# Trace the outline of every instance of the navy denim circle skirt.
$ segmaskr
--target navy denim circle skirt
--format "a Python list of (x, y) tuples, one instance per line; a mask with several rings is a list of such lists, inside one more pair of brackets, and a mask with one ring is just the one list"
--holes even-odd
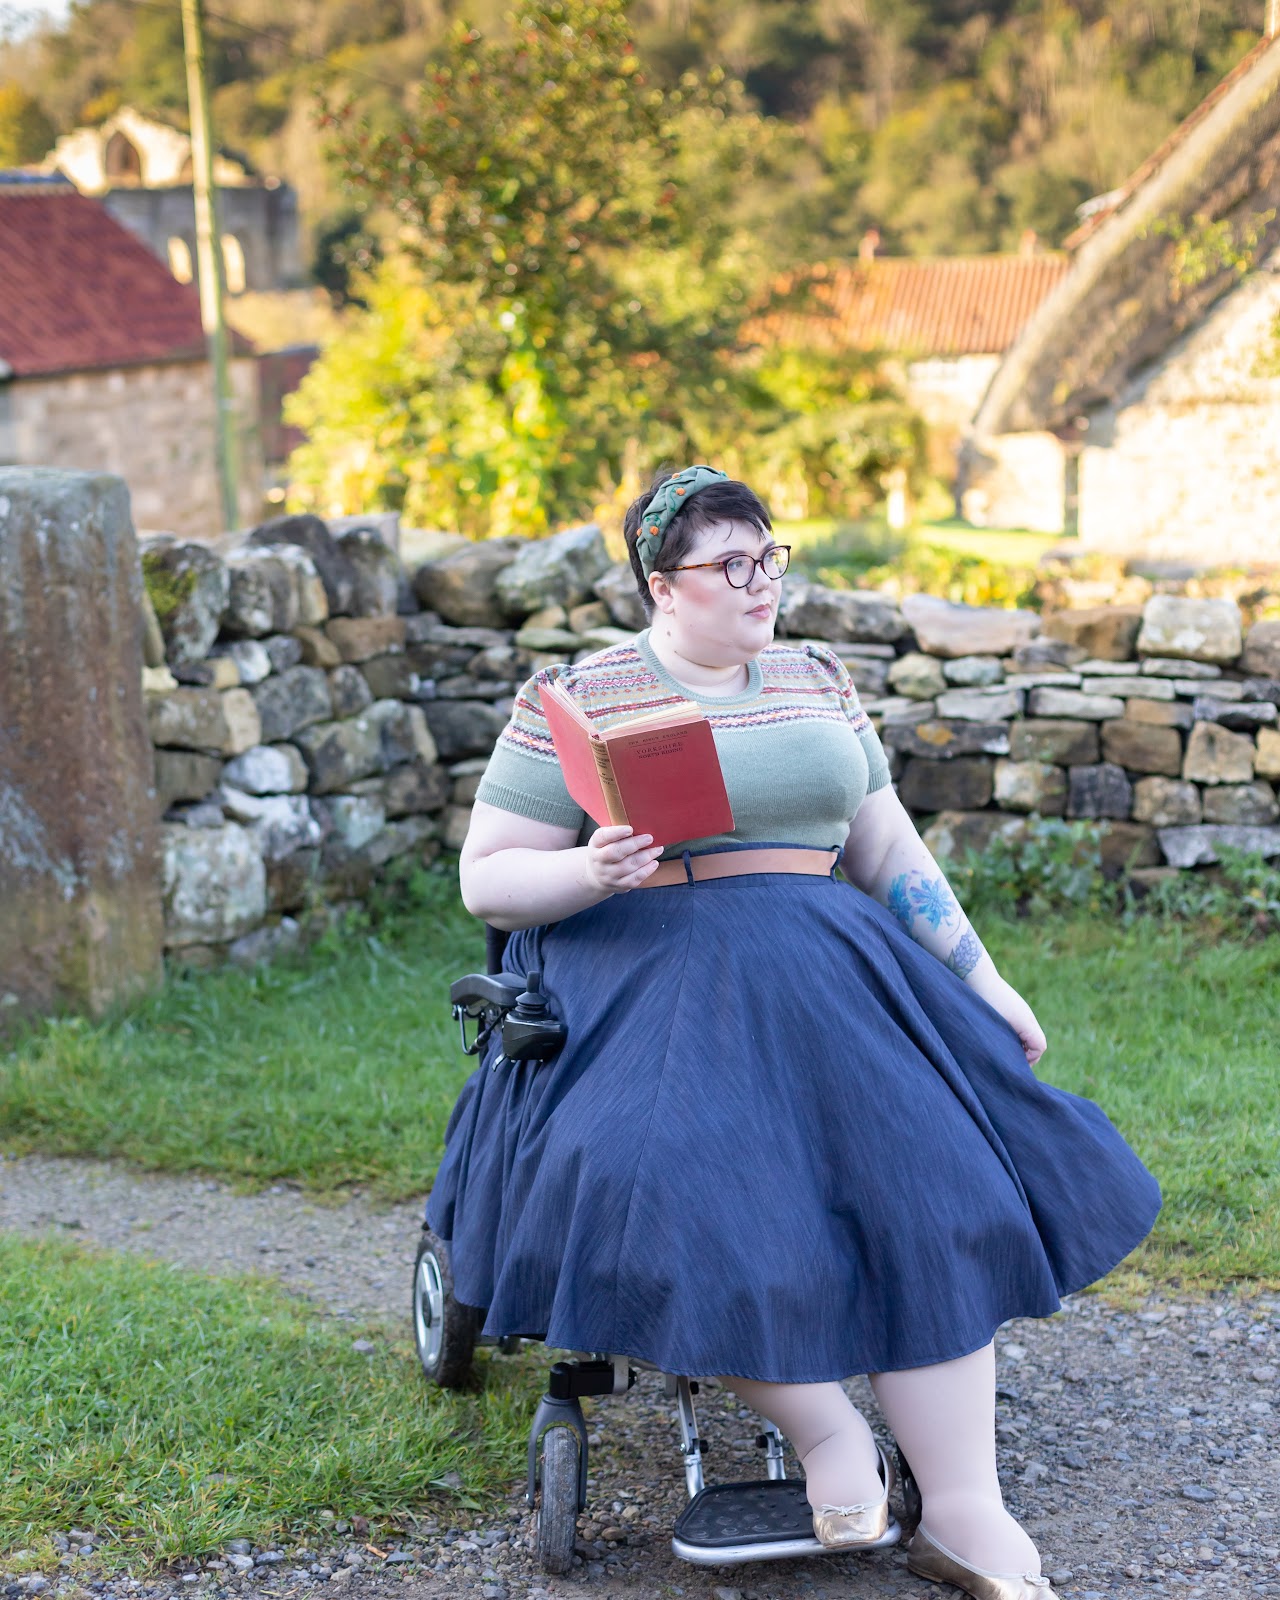
[(1010, 1025), (863, 893), (831, 878), (759, 874), (619, 895), (557, 924), (512, 935), (504, 966), (523, 973), (538, 966), (569, 1037), (549, 1064), (482, 1063), (464, 1086), (447, 1130), (445, 1153), (426, 1212), (432, 1228), (449, 1243), (457, 1298), (486, 1311), (485, 1333), (539, 1337), (560, 1348), (631, 1355), (672, 1373), (808, 1382), (938, 1363), (983, 1347), (1007, 1318), (1052, 1314), (1062, 1296), (1101, 1278), (1148, 1234), (1161, 1204), (1157, 1184), (1097, 1105), (1039, 1081)]

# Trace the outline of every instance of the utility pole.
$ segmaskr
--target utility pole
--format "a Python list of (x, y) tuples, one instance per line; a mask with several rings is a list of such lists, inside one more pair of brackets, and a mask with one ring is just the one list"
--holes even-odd
[(200, 308), (214, 384), (216, 453), (224, 529), (235, 530), (239, 521), (236, 475), (236, 456), (233, 432), (234, 404), (231, 391), (226, 328), (223, 315), (224, 273), (213, 176), (213, 150), (205, 60), (201, 0), (181, 0), (192, 156)]

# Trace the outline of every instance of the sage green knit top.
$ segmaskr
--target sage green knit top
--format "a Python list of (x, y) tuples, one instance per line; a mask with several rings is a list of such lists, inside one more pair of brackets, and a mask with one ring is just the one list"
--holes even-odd
[(741, 693), (725, 697), (697, 695), (677, 682), (659, 662), (645, 630), (632, 641), (610, 647), (573, 666), (553, 666), (536, 675), (518, 693), (510, 723), (499, 738), (476, 798), (527, 818), (577, 830), (584, 843), (597, 826), (568, 795), (539, 697), (539, 685), (555, 676), (587, 715), (604, 729), (630, 717), (686, 702), (696, 702), (710, 721), (735, 822), (733, 833), (672, 844), (663, 857), (735, 843), (841, 847), (864, 796), (889, 784), (888, 760), (844, 666), (830, 649), (814, 645), (771, 645), (749, 664), (749, 683)]

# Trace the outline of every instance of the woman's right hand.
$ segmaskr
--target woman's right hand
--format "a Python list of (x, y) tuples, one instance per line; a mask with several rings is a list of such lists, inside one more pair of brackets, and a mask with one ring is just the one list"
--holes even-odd
[(652, 836), (647, 834), (635, 835), (629, 825), (613, 825), (597, 829), (585, 846), (586, 876), (592, 888), (605, 894), (621, 893), (637, 887), (653, 874), (663, 847), (654, 845)]

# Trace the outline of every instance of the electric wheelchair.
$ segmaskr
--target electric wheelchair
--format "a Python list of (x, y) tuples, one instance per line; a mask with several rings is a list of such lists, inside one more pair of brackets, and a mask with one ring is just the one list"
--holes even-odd
[[(775, 1426), (762, 1418), (755, 1444), (763, 1450), (765, 1477), (753, 1481), (707, 1485), (694, 1402), (699, 1384), (686, 1375), (666, 1375), (667, 1394), (674, 1401), (688, 1500), (671, 1533), (673, 1554), (695, 1564), (713, 1566), (831, 1554), (815, 1537), (803, 1481), (786, 1477), (785, 1441)], [(564, 1574), (573, 1564), (578, 1514), (587, 1508), (588, 1435), (580, 1400), (625, 1395), (637, 1380), (635, 1366), (624, 1353), (594, 1352), (555, 1361), (529, 1432), (526, 1501), (535, 1514), (533, 1542), (539, 1564), (548, 1574)], [(553, 1014), (538, 972), (518, 974), (503, 970), (507, 934), (486, 926), (486, 972), (463, 975), (450, 986), (450, 1003), (466, 1055), (479, 1056), (496, 1036), (506, 1060), (547, 1061), (564, 1043), (565, 1027)], [(510, 1355), (525, 1341), (483, 1337), (484, 1309), (463, 1305), (454, 1295), (447, 1245), (424, 1224), (415, 1264), (412, 1298), (415, 1342), (426, 1379), (448, 1390), (469, 1384), (476, 1344), (491, 1344)], [(899, 1451), (899, 1489), (904, 1505), (874, 1549), (894, 1544), (919, 1521), (920, 1499), (914, 1480)]]

